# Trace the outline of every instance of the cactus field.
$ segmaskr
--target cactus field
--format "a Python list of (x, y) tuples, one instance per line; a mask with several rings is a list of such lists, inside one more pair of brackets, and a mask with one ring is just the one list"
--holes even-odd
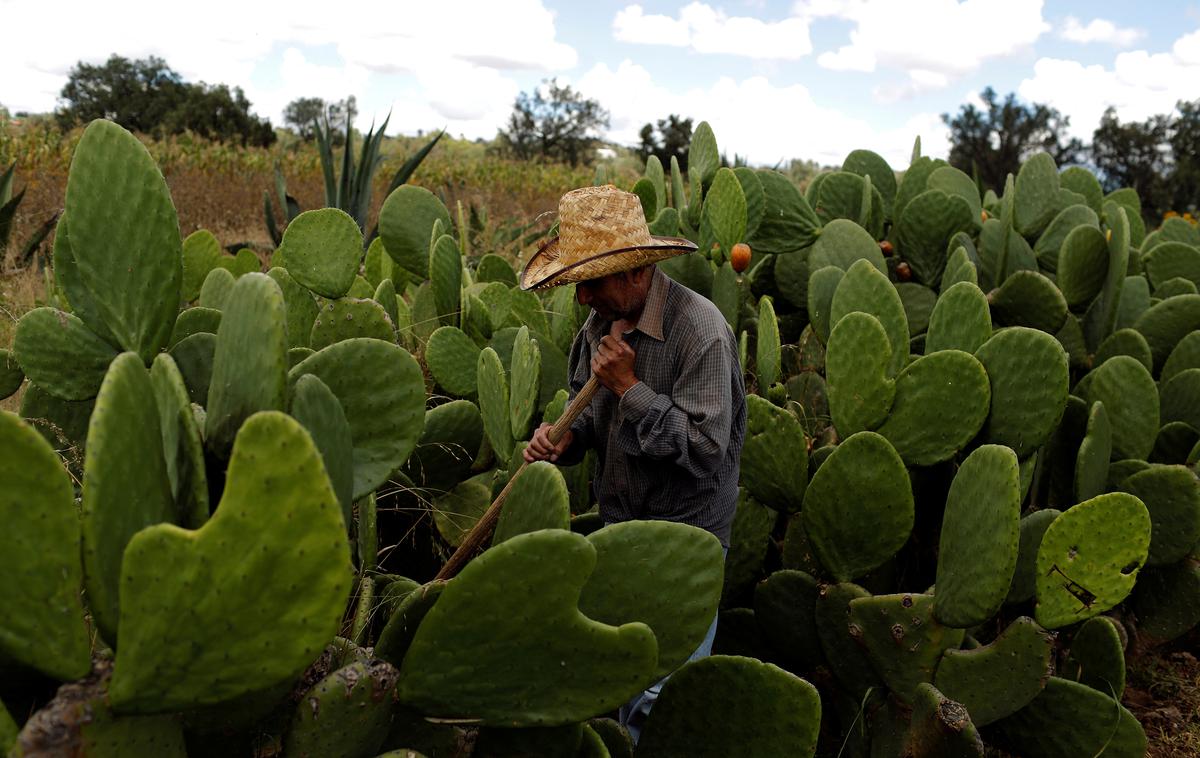
[[(592, 456), (571, 467), (533, 463), (511, 487), (489, 545), (449, 580), (434, 577), (517, 469), (533, 429), (565, 412), (569, 346), (587, 314), (570, 287), (523, 292), (513, 257), (467, 244), (463, 212), (422, 187), (403, 183), (383, 199), (376, 234), (337, 208), (313, 208), (291, 218), (268, 262), (250, 250), (231, 255), (209, 229), (182, 236), (177, 206), (159, 165), (139, 139), (109, 121), (94, 121), (73, 146), (43, 303), (21, 315), (0, 360), (0, 399), (20, 395), (19, 412), (0, 412), (0, 752), (13, 756), (562, 756), (1131, 757), (1147, 754), (1149, 727), (1123, 704), (1128, 659), (1168, 652), (1200, 627), (1200, 232), (1180, 217), (1146, 229), (1135, 191), (1104, 192), (1092, 173), (1035, 154), (996, 192), (915, 146), (909, 166), (895, 167), (863, 148), (801, 190), (775, 170), (725, 167), (707, 122), (694, 131), (686, 175), (652, 157), (633, 186), (653, 234), (692, 238), (700, 250), (657, 265), (716, 304), (737, 336), (749, 394), (738, 506), (727, 560), (713, 534), (682, 524), (643, 520), (604, 526), (591, 498)], [(621, 704), (672, 671), (636, 745), (614, 717)], [(687, 663), (716, 613), (719, 621), (713, 656)]]

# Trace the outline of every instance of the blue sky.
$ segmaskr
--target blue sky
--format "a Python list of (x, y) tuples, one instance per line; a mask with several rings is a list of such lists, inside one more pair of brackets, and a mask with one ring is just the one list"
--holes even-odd
[[(901, 168), (918, 133), (927, 154), (945, 154), (946, 140), (939, 114), (956, 111), (987, 85), (1029, 101), (1046, 102), (1071, 117), (1073, 131), (1086, 141), (1105, 107), (1112, 105), (1125, 120), (1171, 110), (1176, 100), (1200, 98), (1200, 2), (1129, 3), (1022, 0), (669, 0), (570, 2), (566, 0), (389, 0), (361, 0), (346, 13), (314, 0), (251, 3), (217, 0), (198, 6), (139, 0), (114, 0), (104, 4), (71, 0), (62, 4), (62, 29), (54, 35), (13, 35), (0, 51), (0, 103), (12, 110), (49, 110), (75, 61), (101, 62), (112, 52), (131, 57), (158, 54), (188, 79), (241, 85), (259, 113), (278, 123), (283, 106), (297, 96), (358, 97), (363, 127), (391, 112), (390, 133), (447, 128), (456, 135), (491, 138), (504, 123), (516, 94), (553, 75), (600, 101), (612, 114), (608, 138), (632, 145), (642, 124), (676, 113), (712, 123), (722, 149), (763, 165), (797, 157), (833, 164), (857, 146), (875, 149)], [(0, 16), (11, 30), (44, 25), (46, 5), (28, 0), (0, 0)]]

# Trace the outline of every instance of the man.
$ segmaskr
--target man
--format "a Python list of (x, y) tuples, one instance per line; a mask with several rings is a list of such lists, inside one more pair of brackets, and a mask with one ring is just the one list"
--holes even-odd
[[(593, 310), (575, 338), (571, 351), (568, 374), (573, 396), (594, 373), (602, 387), (557, 446), (550, 443), (547, 423), (537, 428), (523, 456), (529, 462), (548, 460), (565, 466), (578, 461), (589, 448), (598, 453), (593, 488), (605, 524), (636, 519), (672, 520), (713, 532), (727, 552), (738, 493), (739, 463), (746, 422), (745, 394), (735, 338), (721, 313), (712, 302), (675, 282), (653, 264), (657, 261), (697, 249), (689, 240), (649, 235), (638, 196), (606, 186), (575, 190), (562, 197), (559, 210), (559, 234), (532, 257), (522, 274), (522, 288), (539, 289), (575, 282), (577, 301)], [(642, 724), (661, 688), (661, 681), (623, 707), (620, 716), (636, 742)], [(692, 660), (709, 654), (716, 626), (716, 618)]]

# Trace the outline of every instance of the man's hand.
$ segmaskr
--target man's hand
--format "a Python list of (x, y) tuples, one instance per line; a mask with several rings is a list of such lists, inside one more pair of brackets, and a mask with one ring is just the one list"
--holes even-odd
[(552, 444), (549, 438), (549, 432), (552, 427), (552, 424), (542, 423), (535, 431), (529, 443), (524, 449), (523, 454), (525, 462), (530, 463), (544, 461), (556, 462), (558, 458), (570, 445), (573, 440), (573, 432), (568, 429), (557, 445)]
[(619, 397), (639, 380), (634, 373), (636, 352), (622, 339), (606, 334), (599, 342), (597, 353), (591, 359), (591, 370), (601, 384), (611, 390)]

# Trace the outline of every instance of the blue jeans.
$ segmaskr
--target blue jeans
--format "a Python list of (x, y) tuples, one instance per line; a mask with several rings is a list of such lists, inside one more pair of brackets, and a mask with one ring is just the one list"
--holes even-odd
[[(634, 744), (637, 744), (644, 723), (658, 697), (663, 685), (671, 675), (668, 675), (634, 697), (619, 709), (619, 721), (628, 731)], [(715, 614), (702, 642), (689, 657), (687, 662), (695, 661), (710, 655), (717, 627), (717, 617)], [(728, 548), (723, 548), (723, 553), (727, 556)]]

